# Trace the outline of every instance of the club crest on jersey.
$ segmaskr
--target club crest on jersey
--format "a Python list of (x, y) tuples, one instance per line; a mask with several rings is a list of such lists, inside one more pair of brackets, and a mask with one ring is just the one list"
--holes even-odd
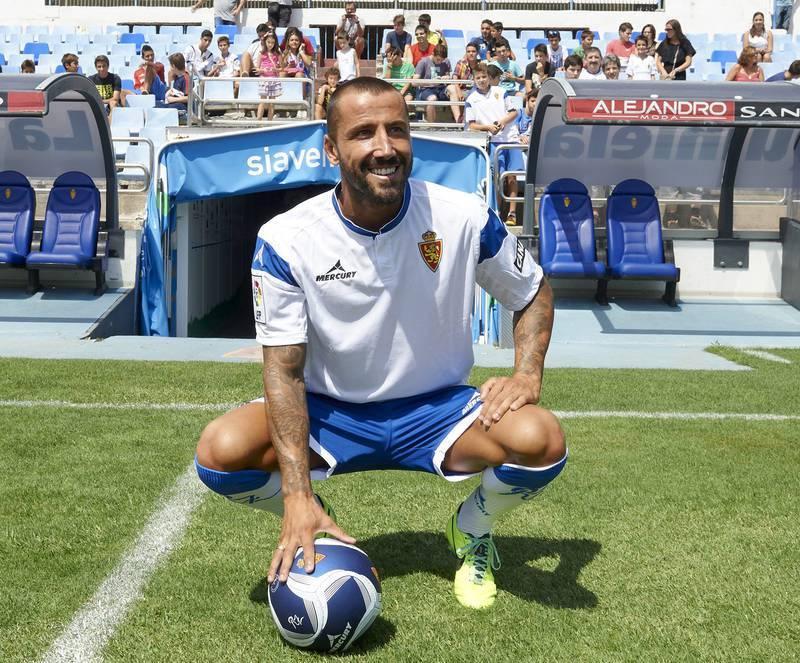
[(12, 193), (10, 188), (6, 188), (4, 194), (6, 199), (10, 199)]
[(435, 231), (428, 230), (422, 236), (423, 241), (418, 243), (419, 250), (422, 258), (425, 263), (432, 272), (436, 272), (441, 260), (443, 247), (443, 243), (441, 239), (437, 239)]
[[(326, 555), (321, 553), (317, 552), (315, 554), (315, 565), (325, 559)], [(304, 556), (297, 560), (297, 567), (301, 569), (305, 569), (305, 565)]]

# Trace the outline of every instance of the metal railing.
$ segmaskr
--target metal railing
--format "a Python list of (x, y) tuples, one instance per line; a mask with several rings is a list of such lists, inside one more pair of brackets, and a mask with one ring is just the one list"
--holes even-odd
[[(664, 9), (664, 0), (503, 0), (389, 0), (359, 0), (358, 7), (365, 9), (384, 9), (392, 11), (409, 10), (413, 12), (426, 11), (469, 11), (510, 10), (539, 11), (610, 11), (629, 12), (638, 11), (658, 11)], [(45, 6), (58, 7), (134, 7), (157, 8), (189, 8), (194, 4), (194, 0), (44, 0)], [(293, 6), (306, 9), (323, 8), (342, 8), (343, 4), (342, 0), (294, 0)], [(271, 0), (248, 0), (248, 7), (252, 10), (266, 10)]]
[[(126, 143), (131, 144), (144, 143), (148, 148), (149, 163), (135, 162), (130, 162), (126, 160), (116, 162), (118, 190), (122, 192), (135, 193), (143, 193), (149, 191), (152, 176), (155, 153), (155, 145), (150, 139), (132, 136), (130, 137), (112, 137), (112, 143)], [(142, 175), (133, 177), (123, 171), (130, 169), (137, 171), (142, 171)], [(141, 183), (141, 187), (131, 188), (128, 184), (127, 188), (121, 189), (121, 185), (126, 184), (132, 182)]]
[[(207, 111), (242, 109), (250, 110), (263, 105), (279, 111), (304, 111), (306, 118), (281, 118), (277, 120), (262, 120), (257, 123), (281, 123), (298, 119), (302, 120), (313, 119), (315, 92), (315, 81), (313, 77), (306, 78), (286, 77), (236, 77), (234, 78), (198, 78), (192, 89), (192, 102), (190, 106), (190, 124), (211, 125), (231, 124), (238, 125), (257, 122), (254, 118), (242, 118), (222, 117), (218, 119), (207, 116)], [(279, 83), (285, 86), (292, 85), (301, 85), (303, 90), (302, 99), (292, 98), (282, 99), (280, 95), (276, 97), (238, 98), (241, 82), (255, 82), (262, 84)], [(234, 97), (206, 97), (206, 83), (221, 82), (231, 82)]]

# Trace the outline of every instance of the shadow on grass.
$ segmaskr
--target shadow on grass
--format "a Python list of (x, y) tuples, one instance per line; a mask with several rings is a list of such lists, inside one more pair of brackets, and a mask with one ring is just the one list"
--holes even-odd
[[(368, 630), (346, 651), (337, 655), (336, 659), (345, 658), (351, 655), (360, 655), (374, 650), (378, 650), (390, 643), (396, 633), (396, 625), (379, 615)], [(265, 577), (251, 588), (250, 600), (263, 606), (269, 614), (268, 584)], [(284, 642), (284, 646), (290, 649), (296, 648)]]
[[(503, 565), (494, 573), (498, 589), (507, 591), (524, 600), (536, 602), (549, 607), (564, 609), (590, 609), (598, 605), (598, 598), (594, 593), (578, 583), (580, 571), (591, 562), (601, 549), (600, 542), (586, 539), (553, 540), (529, 537), (497, 536), (495, 540)], [(421, 571), (432, 573), (451, 581), (458, 566), (456, 558), (447, 552), (448, 548), (444, 535), (427, 532), (397, 532), (362, 540), (357, 543), (370, 555), (382, 578), (400, 576)], [(530, 565), (540, 560), (557, 559), (555, 569), (547, 570), (551, 565), (546, 561), (542, 569)]]

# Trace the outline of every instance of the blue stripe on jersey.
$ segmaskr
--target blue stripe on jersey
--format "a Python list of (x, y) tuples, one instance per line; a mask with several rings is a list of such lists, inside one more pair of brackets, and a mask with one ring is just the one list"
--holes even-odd
[(258, 237), (252, 265), (254, 270), (267, 272), (274, 277), (292, 286), (299, 287), (293, 275), (289, 264), (282, 258), (277, 253), (270, 244), (266, 242), (262, 239)]
[(403, 201), (401, 208), (396, 216), (382, 227), (376, 232), (365, 229), (355, 224), (342, 213), (339, 203), (337, 194), (341, 189), (341, 184), (337, 184), (332, 193), (332, 198), (333, 206), (337, 214), (346, 227), (357, 234), (375, 238), (378, 234), (387, 232), (391, 230), (401, 222), (407, 211), (410, 203), (411, 195), (411, 190), (410, 185), (407, 181), (405, 187)]
[(505, 226), (500, 220), (496, 213), (493, 209), (489, 208), (487, 221), (481, 231), (480, 236), (480, 246), (479, 263), (491, 258), (497, 254), (508, 232)]

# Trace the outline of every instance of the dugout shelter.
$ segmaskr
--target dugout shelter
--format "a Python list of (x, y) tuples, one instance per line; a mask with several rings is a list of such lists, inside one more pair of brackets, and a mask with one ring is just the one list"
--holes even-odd
[[(664, 230), (681, 241), (708, 240), (692, 253), (695, 266), (684, 264), (699, 286), (720, 270), (752, 268), (753, 249), (758, 250), (757, 264), (768, 264), (775, 256), (780, 265), (779, 220), (783, 217), (797, 218), (800, 193), (800, 87), (790, 83), (750, 84), (743, 83), (678, 81), (595, 81), (547, 79), (540, 90), (532, 126), (525, 185), (525, 211), (522, 234), (533, 243), (538, 233), (536, 211), (541, 192), (548, 184), (561, 178), (575, 178), (591, 190), (593, 200), (607, 196), (619, 182), (633, 178), (652, 184), (662, 205), (686, 203), (714, 207), (717, 219), (711, 228)], [(774, 270), (764, 276), (765, 292), (767, 281), (774, 277)]]

